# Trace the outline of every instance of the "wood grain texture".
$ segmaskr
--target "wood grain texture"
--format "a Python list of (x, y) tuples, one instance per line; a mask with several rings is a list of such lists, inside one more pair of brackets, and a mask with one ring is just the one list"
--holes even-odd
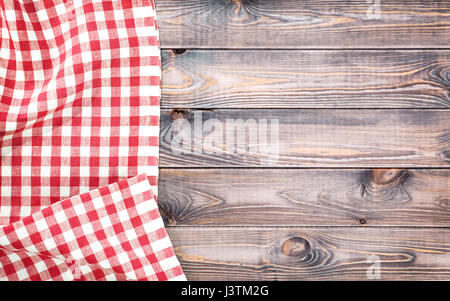
[(163, 51), (162, 104), (163, 108), (445, 108), (450, 107), (450, 51), (404, 51), (344, 51), (254, 50), (217, 50), (213, 51), (201, 50), (190, 50), (181, 54), (170, 51)]
[[(160, 157), (159, 206), (176, 253), (189, 280), (368, 280), (367, 273), (375, 257), (380, 260), (381, 280), (450, 280), (450, 50), (450, 1), (418, 0), (381, 1), (380, 19), (373, 19), (366, 13), (372, 4), (365, 0), (158, 0), (156, 4), (161, 37), (163, 71)], [(277, 120), (279, 124), (279, 154), (268, 154), (259, 138), (236, 135), (230, 142), (226, 119), (248, 121)], [(184, 129), (195, 138), (184, 143), (190, 153), (177, 153), (172, 147), (175, 138)], [(202, 144), (213, 136), (213, 129), (224, 139), (216, 144), (205, 143), (201, 150), (191, 144)], [(193, 127), (201, 114), (200, 125), (206, 125), (201, 134)], [(248, 146), (244, 153), (237, 153), (235, 146)], [(246, 132), (245, 126), (236, 132)]]
[(306, 0), (302, 1), (292, 0), (250, 0), (158, 0), (156, 6), (160, 28), (162, 48), (294, 48), (298, 49), (319, 48), (444, 48), (449, 46), (450, 34), (450, 2), (430, 0), (399, 0), (381, 1), (381, 12), (379, 20), (367, 15), (368, 9), (373, 5), (364, 0)]
[(245, 228), (195, 227), (191, 228), (173, 227), (167, 229), (175, 247), (175, 251), (189, 280), (368, 280), (367, 275), (368, 268), (374, 265), (368, 259), (379, 256), (381, 271), (381, 280), (450, 280), (450, 245), (448, 239), (450, 235), (450, 229), (446, 228), (425, 229), (385, 228), (309, 228), (289, 227)]
[(160, 211), (168, 226), (205, 225), (230, 225), (235, 226), (246, 225), (331, 226), (450, 226), (450, 170), (413, 170), (391, 169), (360, 170), (344, 169), (274, 169), (162, 169), (160, 173), (158, 202), (160, 207)]
[[(284, 109), (270, 110), (259, 109), (233, 110), (217, 109), (219, 110), (201, 111), (194, 110), (189, 113), (190, 117), (182, 123), (173, 121), (175, 111), (163, 111), (161, 118), (160, 155), (160, 167), (226, 167), (240, 166), (255, 167), (427, 167), (450, 167), (450, 110), (319, 110), (315, 109), (309, 110)], [(250, 141), (248, 135), (235, 135), (234, 139), (225, 138), (234, 131), (233, 127), (229, 128), (226, 124), (229, 119), (235, 121), (239, 119), (260, 121), (263, 119), (279, 121), (279, 138), (272, 141), (278, 141), (279, 155), (273, 155), (266, 151), (256, 135), (251, 135), (255, 141)], [(180, 124), (191, 131), (195, 139), (183, 141), (185, 149), (191, 151), (179, 153), (180, 149), (176, 144)], [(212, 121), (218, 127), (202, 133), (195, 133), (195, 120)], [(193, 145), (211, 138), (213, 131), (217, 133), (224, 132), (222, 144), (207, 143), (204, 147), (195, 149)], [(236, 145), (242, 148), (250, 144), (254, 149), (246, 148), (244, 153), (238, 154)], [(246, 133), (246, 126), (239, 128), (238, 132)], [(268, 126), (269, 138), (271, 129), (276, 127)], [(198, 117), (198, 112), (202, 112), (202, 117)]]

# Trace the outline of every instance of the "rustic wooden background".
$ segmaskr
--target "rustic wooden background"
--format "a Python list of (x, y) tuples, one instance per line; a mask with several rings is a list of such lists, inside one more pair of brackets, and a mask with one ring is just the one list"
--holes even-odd
[[(366, 12), (371, 4), (364, 0), (156, 0), (161, 37), (163, 73), (160, 178), (160, 206), (176, 251), (189, 280), (314, 280), (345, 279), (366, 280), (369, 255), (378, 255), (381, 261), (381, 280), (450, 279), (450, 0), (381, 0), (381, 19), (368, 19)], [(251, 118), (280, 118), (280, 159), (261, 164), (258, 157), (226, 153), (215, 156), (205, 154), (177, 155), (170, 150), (171, 136), (169, 129), (176, 115), (189, 116), (196, 111), (202, 111), (204, 119)]]

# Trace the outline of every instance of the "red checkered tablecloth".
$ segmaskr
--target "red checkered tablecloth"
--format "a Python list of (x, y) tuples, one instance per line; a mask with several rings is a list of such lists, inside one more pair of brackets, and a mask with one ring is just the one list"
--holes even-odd
[(0, 279), (19, 280), (156, 280), (185, 280), (184, 275), (171, 245), (154, 199), (151, 186), (146, 175), (142, 175), (118, 182), (56, 203), (21, 220), (0, 229)]
[(156, 205), (158, 166), (160, 82), (161, 73), (160, 52), (154, 4), (152, 0), (0, 0), (0, 151), (0, 279), (86, 279), (145, 279), (152, 280), (183, 279), (184, 275), (174, 254)]

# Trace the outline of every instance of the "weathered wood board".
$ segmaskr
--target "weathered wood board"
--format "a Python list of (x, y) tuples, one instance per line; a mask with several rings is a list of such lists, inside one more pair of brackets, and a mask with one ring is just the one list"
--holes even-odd
[(380, 280), (435, 280), (450, 279), (450, 246), (449, 242), (450, 232), (449, 228), (391, 228), (331, 227), (273, 227), (269, 228), (259, 227), (169, 227), (168, 232), (175, 247), (175, 251), (189, 280), (372, 280), (367, 277), (368, 271), (373, 264), (373, 259), (380, 259)]
[(401, 50), (351, 50), (347, 51), (327, 50), (320, 51), (300, 50), (189, 50), (181, 54), (166, 49), (163, 53), (162, 105), (166, 108), (446, 108), (450, 107), (450, 51), (445, 50), (433, 51)]
[(351, 48), (448, 48), (450, 39), (450, 2), (430, 0), (396, 0), (382, 1), (377, 15), (372, 3), (365, 0), (279, 0), (275, 1), (271, 0), (159, 0), (156, 4), (157, 13), (160, 26), (161, 44), (163, 48), (276, 48), (285, 49), (328, 48), (340, 49)]
[(280, 225), (289, 226), (444, 226), (450, 227), (450, 169), (417, 169), (413, 170), (391, 169), (362, 170), (358, 169), (161, 169), (160, 175), (159, 195), (158, 199), (161, 212), (168, 226), (190, 226), (194, 225), (233, 226), (253, 225), (258, 226)]
[[(163, 75), (162, 80), (159, 205), (177, 254), (189, 280), (370, 280), (368, 274), (374, 258), (379, 260), (382, 280), (450, 280), (450, 1), (418, 0), (381, 1), (378, 7), (374, 6), (377, 1), (354, 0), (157, 0), (156, 4), (161, 37)], [(227, 120), (260, 121), (276, 119), (279, 127), (279, 148), (277, 154), (265, 152), (264, 143), (244, 135), (226, 139), (235, 129), (226, 129)], [(214, 120), (223, 139), (216, 144), (206, 143), (201, 150), (194, 144), (211, 138), (212, 128), (199, 130), (194, 124)], [(174, 151), (173, 144), (180, 129), (189, 129), (191, 137), (183, 145), (192, 153)], [(245, 153), (237, 153), (236, 146), (247, 146)]]
[[(192, 140), (186, 139), (181, 143), (178, 138), (176, 128), (172, 126), (174, 117), (173, 111), (163, 111), (161, 122), (160, 151), (160, 167), (231, 167), (236, 166), (259, 167), (450, 167), (450, 110), (331, 110), (261, 109), (233, 110), (220, 109), (202, 112), (202, 120), (217, 119), (217, 132), (223, 131), (223, 141), (216, 146), (212, 142), (203, 147), (202, 152), (196, 153), (195, 142), (202, 141), (210, 132), (204, 132), (195, 136), (195, 118), (200, 119), (192, 110), (188, 119), (192, 126)], [(247, 135), (235, 135), (233, 139), (226, 139), (227, 133), (233, 131), (233, 127), (226, 127), (226, 120), (239, 120), (253, 120), (257, 123), (262, 119), (267, 119), (269, 125), (271, 119), (277, 120), (279, 124), (279, 139), (279, 149), (276, 155), (264, 151), (258, 140), (251, 143)], [(243, 146), (251, 144), (257, 149), (251, 152), (247, 149), (245, 153), (238, 155), (236, 145)], [(272, 136), (271, 127), (269, 126), (267, 136)], [(248, 128), (242, 127), (238, 131), (245, 132)], [(192, 153), (182, 152), (181, 146)]]

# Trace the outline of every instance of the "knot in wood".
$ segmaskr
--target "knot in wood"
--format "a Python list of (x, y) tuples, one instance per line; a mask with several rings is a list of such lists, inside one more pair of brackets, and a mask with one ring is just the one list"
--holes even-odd
[(179, 55), (184, 53), (188, 50), (184, 49), (172, 49), (172, 51), (175, 55)]
[(190, 110), (188, 109), (172, 109), (170, 112), (170, 113), (172, 120), (183, 119), (189, 119), (190, 117)]
[(310, 245), (308, 241), (300, 237), (291, 237), (284, 242), (281, 248), (282, 249), (282, 253), (286, 255), (286, 256), (297, 257), (302, 257), (309, 253), (310, 249)]
[(404, 176), (407, 172), (407, 170), (403, 169), (373, 169), (371, 172), (371, 180), (374, 184), (381, 185), (387, 185), (395, 182), (400, 178)]
[[(450, 150), (446, 149), (447, 150), (443, 150), (441, 153), (441, 154), (443, 158), (446, 162), (450, 162)], [(450, 91), (449, 93), (449, 99), (450, 97)]]
[(436, 201), (437, 205), (442, 208), (449, 210), (450, 210), (450, 197), (445, 196), (443, 197), (439, 197)]

